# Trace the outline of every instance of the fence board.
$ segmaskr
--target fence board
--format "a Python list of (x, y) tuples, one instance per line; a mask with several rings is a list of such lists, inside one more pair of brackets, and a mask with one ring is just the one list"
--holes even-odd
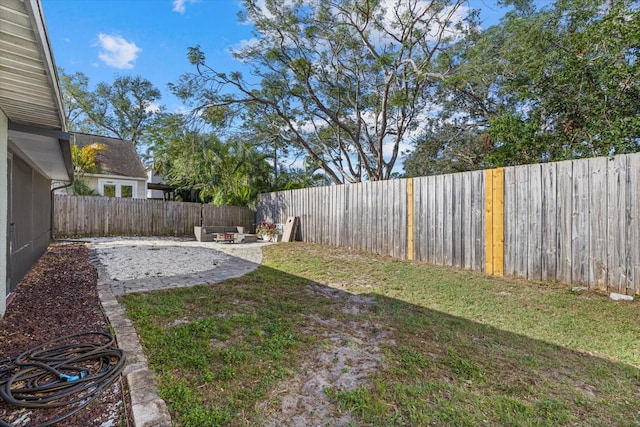
[(446, 214), (445, 209), (445, 187), (444, 185), (445, 177), (441, 175), (436, 177), (435, 196), (435, 207), (434, 212), (436, 216), (435, 223), (435, 243), (434, 260), (436, 264), (444, 265), (445, 242), (444, 244), (445, 236), (445, 220), (444, 218)]
[(516, 169), (512, 167), (504, 168), (504, 275), (517, 275), (517, 256), (519, 256), (517, 241), (518, 232), (517, 228), (518, 224), (517, 209), (517, 180)]
[(424, 260), (425, 258), (424, 250), (420, 245), (415, 243), (423, 241), (425, 239), (426, 225), (426, 219), (425, 221), (426, 212), (423, 208), (425, 202), (424, 185), (423, 186), (424, 180), (419, 178), (413, 178), (414, 194), (414, 204), (413, 209), (414, 221), (414, 260)]
[(381, 248), (384, 243), (382, 231), (384, 226), (384, 222), (383, 215), (381, 211), (381, 204), (378, 191), (373, 191), (375, 184), (373, 183), (367, 183), (367, 187), (362, 189), (366, 195), (368, 213), (366, 217), (356, 219), (356, 221), (362, 224), (366, 222), (369, 244), (371, 249), (367, 251), (376, 254), (381, 253)]
[(434, 264), (438, 264), (440, 262), (436, 257), (439, 240), (438, 237), (438, 206), (437, 202), (438, 198), (438, 190), (437, 186), (438, 180), (437, 176), (427, 177), (428, 192), (427, 190), (428, 204), (427, 208), (428, 222), (428, 233), (429, 239), (427, 240), (428, 256), (426, 260)]
[[(504, 229), (504, 260), (494, 266), (508, 274), (527, 278), (582, 283), (619, 292), (640, 293), (640, 231), (640, 153), (608, 158), (600, 158), (504, 168), (504, 193), (499, 195), (504, 202), (504, 215), (494, 212)], [(304, 240), (351, 247), (406, 259), (408, 242), (407, 180), (396, 180), (285, 192), (287, 197), (260, 195), (258, 218), (264, 218), (268, 213), (294, 215), (301, 217), (300, 235)], [(413, 219), (413, 247), (416, 260), (484, 271), (486, 259), (485, 234), (494, 230), (485, 228), (485, 171), (414, 178)], [(281, 203), (288, 203), (287, 209), (279, 209)]]
[(458, 267), (462, 267), (461, 263), (463, 259), (462, 247), (463, 231), (462, 215), (463, 189), (461, 183), (461, 174), (454, 174), (449, 176), (451, 177), (451, 194), (450, 192), (452, 211), (451, 215), (452, 219), (452, 252), (451, 265)]
[(110, 236), (193, 236), (193, 227), (203, 225), (242, 225), (248, 230), (252, 229), (255, 222), (255, 214), (245, 207), (237, 207), (205, 205), (194, 203), (186, 203), (154, 200), (113, 198), (106, 197), (54, 195), (54, 237)]
[(589, 234), (589, 221), (590, 217), (589, 212), (589, 188), (590, 186), (589, 161), (584, 162), (573, 162), (573, 181), (572, 189), (573, 193), (572, 222), (572, 254), (571, 258), (572, 276), (571, 282), (581, 284), (589, 284), (589, 255), (590, 251), (589, 244), (590, 239)]
[(515, 232), (516, 234), (515, 238), (514, 271), (515, 275), (522, 277), (528, 277), (528, 259), (529, 255), (528, 250), (530, 214), (529, 209), (529, 199), (526, 195), (530, 194), (529, 181), (529, 166), (524, 166), (515, 168), (515, 177), (516, 181), (515, 190), (515, 200), (516, 198), (514, 219), (516, 220)]
[(572, 174), (573, 172), (573, 162), (568, 161), (557, 163), (557, 229), (558, 237), (557, 244), (558, 248), (557, 271), (557, 279), (564, 282), (571, 282), (572, 278), (571, 262), (572, 252), (571, 246), (572, 240), (573, 186)]
[(541, 268), (542, 250), (542, 171), (540, 165), (533, 164), (527, 167), (528, 173), (528, 213), (529, 217), (527, 251), (527, 278), (534, 280), (540, 280), (542, 276)]
[(473, 203), (471, 219), (471, 238), (474, 244), (472, 260), (472, 268), (477, 271), (483, 271), (485, 267), (485, 254), (484, 250), (485, 238), (484, 211), (485, 207), (484, 180), (485, 175), (483, 171), (479, 171), (470, 173), (473, 187), (472, 193), (473, 199)]
[(557, 242), (558, 238), (557, 231), (557, 163), (541, 164), (542, 209), (541, 207), (542, 221), (542, 233), (541, 263), (541, 280), (555, 280), (557, 277)]
[(610, 289), (617, 292), (625, 291), (627, 285), (627, 274), (625, 262), (627, 257), (627, 217), (626, 213), (627, 197), (626, 185), (627, 181), (627, 158), (624, 156), (617, 156), (609, 162), (608, 175), (607, 174), (608, 184), (608, 217), (607, 233), (608, 277), (608, 284)]
[(629, 279), (627, 285), (626, 293), (631, 294), (635, 292), (640, 281), (640, 156), (628, 156), (628, 164), (629, 178), (628, 183), (629, 187), (628, 208), (628, 235), (626, 240), (628, 244), (629, 251), (628, 262), (628, 271)]
[(444, 175), (443, 178), (443, 262), (444, 265), (453, 265), (452, 261), (453, 245), (453, 200), (452, 195), (453, 191), (452, 184), (452, 175)]
[(607, 158), (594, 158), (589, 160), (589, 180), (590, 184), (589, 199), (589, 210), (590, 214), (589, 227), (589, 264), (588, 281), (589, 285), (602, 289), (606, 289), (607, 285), (607, 211)]
[(472, 269), (473, 265), (473, 247), (474, 243), (473, 228), (472, 180), (472, 173), (465, 173), (461, 175), (461, 188), (463, 191), (463, 197), (461, 209), (461, 216), (463, 236), (462, 237), (462, 259), (459, 264), (462, 267), (466, 269)]

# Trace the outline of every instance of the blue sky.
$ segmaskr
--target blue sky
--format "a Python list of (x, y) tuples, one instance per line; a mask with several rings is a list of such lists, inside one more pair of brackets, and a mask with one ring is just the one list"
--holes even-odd
[[(180, 103), (172, 96), (167, 88), (167, 83), (176, 82), (182, 73), (195, 71), (185, 58), (188, 46), (200, 45), (210, 64), (218, 71), (233, 71), (242, 68), (231, 56), (228, 49), (251, 37), (251, 26), (238, 22), (237, 15), (241, 8), (240, 0), (41, 0), (56, 63), (69, 74), (79, 71), (88, 76), (91, 88), (100, 82), (112, 82), (117, 75), (139, 75), (151, 81), (163, 93), (162, 104), (170, 111), (181, 111)], [(496, 6), (496, 0), (471, 0), (471, 6), (481, 9), (485, 26), (497, 23), (504, 11)]]
[(186, 59), (187, 46), (200, 45), (211, 62), (229, 71), (237, 68), (228, 51), (228, 47), (251, 37), (251, 27), (238, 23), (237, 14), (240, 10), (240, 3), (235, 0), (174, 1), (170, 0), (42, 0), (45, 17), (56, 63), (68, 73), (79, 71), (87, 75), (92, 87), (100, 82), (112, 82), (117, 75), (139, 75), (153, 82), (163, 95), (163, 103), (172, 112), (179, 107), (176, 100), (171, 97), (166, 83), (176, 82), (181, 74), (195, 70)]

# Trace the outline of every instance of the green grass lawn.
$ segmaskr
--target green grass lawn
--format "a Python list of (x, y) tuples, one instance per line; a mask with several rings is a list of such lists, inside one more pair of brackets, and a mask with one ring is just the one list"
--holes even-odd
[(325, 405), (307, 420), (322, 420), (328, 425), (510, 425), (555, 426), (560, 425), (625, 426), (640, 425), (640, 305), (636, 302), (615, 302), (596, 292), (575, 293), (566, 285), (499, 278), (317, 245), (294, 243), (265, 246), (263, 265), (247, 276), (217, 284), (126, 296), (121, 299), (138, 332), (176, 426), (253, 425), (281, 424), (301, 410), (286, 405), (293, 400), (302, 409), (310, 401), (297, 397), (312, 388), (314, 375), (323, 375), (320, 400)]

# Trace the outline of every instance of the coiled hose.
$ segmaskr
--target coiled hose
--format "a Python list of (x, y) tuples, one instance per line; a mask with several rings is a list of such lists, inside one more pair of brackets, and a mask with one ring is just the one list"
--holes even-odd
[[(61, 415), (35, 427), (43, 427), (50, 426), (76, 413), (86, 406), (117, 379), (124, 367), (125, 357), (123, 350), (116, 347), (115, 339), (112, 335), (102, 332), (89, 332), (55, 339), (27, 351), (12, 359), (0, 360), (0, 397), (10, 404), (25, 408), (43, 409), (67, 406), (71, 407)], [(12, 427), (5, 421), (0, 419), (0, 427)]]

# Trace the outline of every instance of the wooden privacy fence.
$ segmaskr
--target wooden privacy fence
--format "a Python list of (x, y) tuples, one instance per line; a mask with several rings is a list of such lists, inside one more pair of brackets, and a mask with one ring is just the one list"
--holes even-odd
[(193, 236), (194, 226), (211, 225), (242, 226), (251, 232), (255, 227), (255, 213), (246, 207), (228, 206), (218, 206), (203, 204), (142, 199), (84, 196), (54, 195), (53, 229), (55, 237), (112, 236)]
[(354, 248), (404, 259), (413, 259), (485, 272), (489, 274), (517, 276), (537, 280), (555, 280), (629, 294), (640, 293), (640, 153), (619, 156), (520, 166), (454, 174), (287, 191), (259, 195), (257, 219), (283, 223), (288, 216), (300, 216), (299, 238), (307, 241)]

